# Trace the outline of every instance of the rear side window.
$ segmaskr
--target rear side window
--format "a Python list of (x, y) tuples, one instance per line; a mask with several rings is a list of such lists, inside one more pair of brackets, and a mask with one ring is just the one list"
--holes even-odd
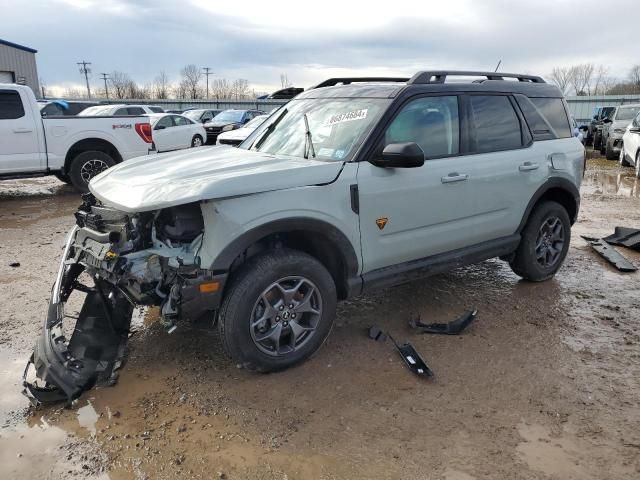
[(127, 109), (128, 115), (142, 115), (146, 113), (141, 107), (128, 107)]
[(164, 113), (164, 111), (161, 107), (151, 106), (149, 108), (152, 112), (157, 113)]
[(531, 102), (535, 105), (538, 111), (545, 118), (555, 131), (557, 138), (565, 138), (572, 137), (572, 134), (567, 114), (563, 102), (561, 98), (530, 98)]
[(0, 119), (15, 119), (23, 117), (25, 114), (22, 102), (19, 93), (15, 91), (0, 91)]
[(471, 151), (478, 153), (522, 148), (523, 142), (520, 121), (508, 97), (501, 95), (470, 95), (471, 120), (474, 130), (471, 141)]

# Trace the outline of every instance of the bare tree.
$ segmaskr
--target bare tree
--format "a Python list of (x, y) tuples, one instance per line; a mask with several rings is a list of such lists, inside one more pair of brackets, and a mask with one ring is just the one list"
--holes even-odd
[(551, 80), (556, 84), (563, 94), (567, 94), (567, 91), (571, 85), (571, 67), (554, 67), (550, 75)]
[(283, 73), (280, 74), (281, 87), (283, 88), (287, 88), (292, 86), (291, 82), (289, 81), (288, 76), (287, 74), (283, 72)]
[(608, 73), (609, 69), (603, 65), (598, 65), (595, 70), (591, 87), (590, 91), (592, 95), (604, 95), (606, 91), (605, 84), (610, 83), (608, 80)]
[(212, 83), (211, 87), (213, 94), (216, 99), (223, 99), (231, 97), (231, 87), (227, 79), (222, 78), (220, 79), (215, 79)]
[(202, 97), (202, 90), (199, 84), (202, 78), (202, 72), (195, 64), (191, 64), (184, 67), (181, 71), (182, 79), (180, 83), (185, 87), (187, 98), (196, 99)]
[(131, 85), (134, 81), (126, 73), (118, 71), (113, 71), (110, 75), (108, 80), (110, 88), (111, 93), (114, 98), (121, 99), (127, 98), (130, 93)]
[(237, 99), (235, 100), (242, 99), (246, 99), (249, 95), (249, 82), (245, 79), (236, 79), (233, 83), (231, 87), (231, 92), (232, 98)]
[(570, 68), (570, 82), (574, 89), (577, 95), (581, 96), (590, 95), (592, 78), (596, 67), (592, 64), (579, 64), (581, 65), (576, 65)]
[(63, 98), (74, 99), (80, 99), (85, 97), (86, 95), (86, 91), (84, 91), (78, 88), (68, 87), (70, 88), (66, 88), (62, 95)]
[(153, 96), (157, 99), (167, 99), (169, 96), (170, 85), (168, 75), (163, 71), (154, 79), (153, 88)]
[(636, 64), (638, 65), (635, 65), (630, 69), (628, 77), (630, 82), (633, 87), (634, 92), (632, 93), (636, 93), (640, 92), (640, 64)]

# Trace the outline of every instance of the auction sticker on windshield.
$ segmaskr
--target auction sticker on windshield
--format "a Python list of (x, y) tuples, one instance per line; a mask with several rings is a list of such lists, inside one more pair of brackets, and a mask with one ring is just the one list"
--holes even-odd
[(361, 109), (332, 115), (322, 126), (331, 126), (335, 124), (352, 121), (365, 119), (367, 117), (368, 109), (364, 108), (366, 109)]

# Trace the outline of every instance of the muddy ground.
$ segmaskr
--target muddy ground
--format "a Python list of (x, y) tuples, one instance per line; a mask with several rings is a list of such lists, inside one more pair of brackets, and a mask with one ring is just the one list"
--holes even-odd
[[(154, 320), (154, 311), (148, 312), (131, 340), (129, 360), (117, 386), (89, 391), (69, 410), (60, 407), (32, 410), (20, 392), (20, 377), (43, 318), (66, 230), (71, 226), (79, 197), (53, 178), (0, 182), (0, 318), (3, 330), (0, 346), (0, 479), (93, 478), (363, 479), (428, 479), (459, 480), (486, 479), (640, 479), (640, 273), (620, 274), (595, 254), (578, 235), (606, 235), (617, 225), (640, 227), (640, 182), (615, 163), (597, 159), (589, 162), (579, 221), (574, 228), (569, 257), (555, 279), (541, 284), (522, 283), (501, 261), (491, 261), (342, 303), (332, 336), (314, 358), (299, 367), (279, 374), (261, 375), (239, 370), (223, 354), (216, 334), (205, 330), (182, 327), (169, 336)], [(406, 369), (390, 344), (369, 341), (365, 329), (374, 323), (389, 331), (398, 339), (412, 342), (436, 373), (432, 381), (417, 378)], [(451, 319), (473, 305), (479, 309), (478, 319), (463, 336), (420, 336), (409, 329), (406, 322), (415, 314), (431, 320)], [(625, 250), (625, 254), (640, 267), (640, 254)]]

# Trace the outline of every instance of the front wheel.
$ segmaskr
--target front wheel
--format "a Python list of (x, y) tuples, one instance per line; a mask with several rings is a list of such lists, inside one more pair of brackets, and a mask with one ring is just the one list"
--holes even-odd
[(615, 153), (613, 149), (612, 143), (609, 138), (606, 144), (605, 151), (605, 155), (607, 160), (615, 160), (616, 158)]
[(566, 209), (557, 202), (547, 201), (536, 206), (529, 218), (522, 233), (521, 240), (514, 257), (510, 264), (514, 273), (529, 281), (543, 281), (553, 277), (562, 264), (568, 251), (571, 232), (571, 223)]
[(626, 158), (626, 152), (625, 154), (624, 143), (621, 147), (621, 149), (619, 157), (619, 162), (622, 167), (626, 167), (630, 166), (630, 165)]
[(191, 145), (191, 147), (199, 147), (203, 145), (203, 138), (199, 135), (195, 135), (192, 140)]
[(90, 180), (102, 172), (116, 164), (115, 160), (106, 153), (99, 151), (87, 151), (77, 155), (73, 160), (69, 172), (69, 177), (74, 188), (78, 191), (84, 193), (89, 192), (88, 185)]
[(308, 254), (291, 249), (279, 248), (252, 258), (234, 274), (220, 310), (218, 325), (224, 348), (234, 361), (246, 368), (263, 372), (282, 370), (301, 362), (308, 358), (323, 344), (331, 329), (335, 315), (337, 297), (335, 284), (330, 274), (318, 260)]

